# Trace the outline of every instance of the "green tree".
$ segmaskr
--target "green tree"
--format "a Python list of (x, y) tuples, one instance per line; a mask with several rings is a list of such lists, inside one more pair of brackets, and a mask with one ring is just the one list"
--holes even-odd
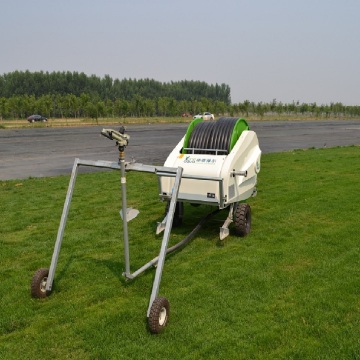
[(1, 98), (0, 99), (0, 119), (2, 120), (8, 117), (9, 116), (9, 112), (8, 99), (7, 99), (3, 97)]
[(130, 105), (130, 109), (133, 117), (134, 116), (135, 116), (139, 117), (144, 116), (144, 111), (145, 107), (144, 102), (145, 100), (142, 96), (138, 95), (134, 95), (132, 99)]
[(119, 116), (124, 117), (129, 116), (130, 106), (129, 102), (123, 99), (116, 99), (114, 103), (114, 112), (116, 116)]
[(157, 106), (158, 114), (161, 116), (167, 116), (169, 107), (170, 99), (171, 98), (164, 97), (160, 97), (157, 102)]
[(145, 116), (151, 117), (155, 115), (156, 113), (156, 105), (154, 100), (150, 99), (146, 99), (144, 102), (144, 112)]
[(45, 116), (49, 118), (50, 118), (52, 113), (53, 113), (53, 101), (51, 95), (44, 95), (37, 99), (37, 108), (38, 108), (40, 113)]
[(92, 102), (88, 102), (84, 110), (86, 116), (93, 119), (97, 119), (98, 117), (98, 113), (97, 108)]

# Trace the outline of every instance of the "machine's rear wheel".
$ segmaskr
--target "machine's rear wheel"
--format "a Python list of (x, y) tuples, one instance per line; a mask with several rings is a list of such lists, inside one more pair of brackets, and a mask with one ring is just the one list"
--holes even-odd
[(240, 203), (236, 205), (236, 206), (233, 217), (235, 227), (235, 231), (237, 235), (243, 237), (249, 234), (251, 227), (251, 206), (245, 203)]
[(168, 300), (164, 297), (159, 297), (154, 300), (154, 301), (151, 307), (150, 312), (148, 319), (148, 323), (150, 331), (155, 334), (157, 334), (161, 332), (167, 324), (169, 317), (170, 306)]
[(48, 297), (49, 293), (46, 289), (47, 280), (49, 272), (49, 269), (45, 268), (39, 268), (35, 273), (32, 279), (31, 286), (31, 293), (32, 297), (37, 298), (43, 298)]
[[(173, 219), (173, 227), (178, 227), (182, 225), (183, 216), (184, 212), (184, 204), (181, 202), (177, 202)], [(168, 201), (166, 205), (165, 211), (165, 215), (168, 213), (170, 205), (170, 201)]]

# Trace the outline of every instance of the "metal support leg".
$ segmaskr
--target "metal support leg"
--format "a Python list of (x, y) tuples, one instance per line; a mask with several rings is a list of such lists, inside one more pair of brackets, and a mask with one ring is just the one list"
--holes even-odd
[(230, 206), (229, 214), (225, 221), (223, 225), (220, 229), (220, 240), (222, 240), (226, 238), (229, 234), (229, 226), (233, 221), (233, 214), (234, 208), (234, 204), (233, 202)]
[(174, 215), (176, 206), (181, 179), (183, 170), (180, 166), (177, 170), (174, 186), (172, 191), (172, 195), (171, 199), (164, 233), (160, 251), (156, 271), (152, 291), (150, 298), (149, 305), (147, 312), (147, 318), (150, 314), (151, 307), (158, 294), (160, 285), (163, 268), (168, 244)]
[(71, 201), (77, 175), (79, 160), (80, 159), (76, 158), (73, 166), (70, 180), (66, 197), (64, 205), (61, 219), (60, 224), (58, 230), (57, 237), (52, 257), (52, 259), (46, 284), (46, 291), (51, 291), (53, 283), (56, 268), (61, 245), (66, 223)]
[(127, 278), (132, 278), (130, 271), (130, 260), (129, 241), (128, 237), (127, 214), (127, 206), (126, 187), (125, 164), (125, 158), (124, 147), (119, 146), (119, 158), (121, 174), (121, 181), (122, 203), (122, 213), (123, 225), (124, 247), (125, 269), (123, 275)]
[(158, 223), (156, 231), (156, 235), (160, 234), (161, 232), (165, 230), (167, 221), (168, 214), (166, 214), (164, 218), (161, 222), (158, 222)]

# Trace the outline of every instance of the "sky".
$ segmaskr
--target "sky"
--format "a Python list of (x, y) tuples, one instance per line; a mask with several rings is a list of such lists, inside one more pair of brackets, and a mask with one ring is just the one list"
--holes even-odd
[(247, 100), (257, 102), (292, 102), (326, 104), (333, 102), (341, 102), (346, 105), (360, 105), (360, 0), (354, 0), (127, 0), (0, 0), (0, 74), (16, 71), (74, 71), (101, 77), (109, 75), (114, 79), (143, 79), (148, 78), (163, 82), (190, 80), (204, 81), (209, 84), (224, 83), (230, 86), (232, 103)]

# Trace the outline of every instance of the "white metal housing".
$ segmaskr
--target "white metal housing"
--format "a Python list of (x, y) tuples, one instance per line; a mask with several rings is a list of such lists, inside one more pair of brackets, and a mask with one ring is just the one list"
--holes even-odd
[[(221, 209), (226, 207), (232, 203), (244, 200), (256, 194), (257, 175), (260, 170), (260, 163), (261, 153), (257, 136), (255, 132), (250, 130), (244, 130), (241, 134), (234, 147), (228, 155), (189, 154), (183, 154), (182, 151), (185, 135), (169, 155), (164, 164), (165, 167), (183, 167), (183, 179), (180, 186), (178, 197), (178, 201), (182, 201), (194, 203), (205, 203), (217, 206)], [(173, 178), (160, 176), (160, 196), (164, 199), (170, 199), (174, 182)]]

